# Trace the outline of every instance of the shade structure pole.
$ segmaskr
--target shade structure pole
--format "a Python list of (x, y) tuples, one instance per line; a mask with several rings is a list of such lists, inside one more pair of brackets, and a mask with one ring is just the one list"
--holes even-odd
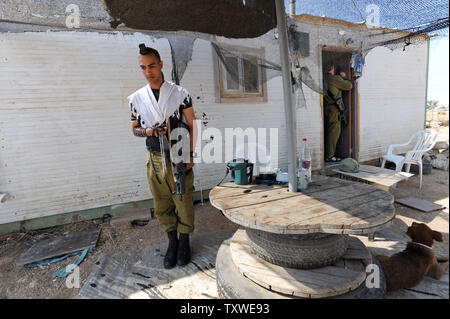
[(284, 0), (275, 0), (277, 24), (279, 40), (283, 85), (284, 105), (287, 133), (287, 142), (288, 164), (289, 186), (289, 192), (297, 192), (297, 180), (296, 176), (297, 166), (296, 160), (295, 125), (295, 117), (293, 103), (292, 84), (290, 68), (286, 21)]

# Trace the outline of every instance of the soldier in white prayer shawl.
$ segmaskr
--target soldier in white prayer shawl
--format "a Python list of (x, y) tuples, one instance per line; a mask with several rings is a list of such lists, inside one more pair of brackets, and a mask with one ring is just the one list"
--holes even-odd
[[(150, 187), (154, 200), (154, 211), (162, 229), (168, 233), (169, 242), (167, 251), (164, 260), (165, 269), (172, 268), (176, 264), (182, 266), (187, 264), (190, 260), (189, 234), (194, 231), (193, 185), (194, 175), (192, 170), (193, 162), (192, 156), (193, 144), (193, 127), (195, 118), (190, 95), (186, 89), (172, 82), (165, 80), (162, 71), (163, 63), (157, 50), (141, 44), (140, 48), (139, 63), (142, 73), (148, 81), (148, 84), (135, 92), (128, 97), (131, 111), (131, 126), (135, 136), (146, 137), (146, 144), (148, 153), (147, 168), (147, 175)], [(175, 194), (176, 184), (173, 173), (170, 152), (170, 132), (176, 127), (180, 127), (180, 123), (189, 129), (189, 154), (186, 166), (185, 193), (181, 196)]]

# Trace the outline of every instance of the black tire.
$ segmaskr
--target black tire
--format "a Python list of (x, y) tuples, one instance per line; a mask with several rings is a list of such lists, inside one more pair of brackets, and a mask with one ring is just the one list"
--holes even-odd
[(334, 263), (343, 256), (348, 246), (348, 235), (340, 235), (319, 233), (304, 235), (285, 235), (277, 234), (251, 229), (246, 229), (247, 238), (250, 246), (257, 256), (271, 263), (285, 267), (307, 269), (323, 267)]
[[(272, 291), (262, 287), (252, 281), (241, 274), (238, 269), (233, 263), (229, 246), (231, 240), (227, 240), (220, 246), (216, 260), (216, 275), (218, 294), (219, 298), (226, 299), (309, 299), (287, 295)], [(382, 299), (385, 297), (386, 289), (385, 277), (380, 264), (376, 258), (372, 254), (372, 262), (378, 266), (380, 270), (380, 288), (367, 288), (364, 282), (356, 289), (345, 294), (322, 299)]]

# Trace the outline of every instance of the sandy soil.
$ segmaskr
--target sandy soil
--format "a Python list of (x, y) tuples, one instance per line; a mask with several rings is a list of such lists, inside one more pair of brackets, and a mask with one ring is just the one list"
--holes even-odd
[[(118, 224), (103, 223), (102, 220), (95, 220), (51, 228), (25, 234), (18, 234), (0, 241), (0, 299), (9, 298), (40, 298), (72, 298), (76, 297), (80, 289), (66, 287), (66, 279), (52, 277), (52, 274), (74, 262), (77, 256), (40, 268), (38, 267), (30, 268), (16, 264), (31, 246), (38, 241), (53, 237), (94, 228), (101, 228), (99, 239), (95, 250), (88, 253), (86, 257), (79, 267), (81, 288), (89, 275), (94, 264), (102, 253), (108, 253), (140, 250), (154, 243), (162, 242), (167, 240), (166, 234), (160, 230), (157, 220), (153, 219), (145, 226), (132, 226), (130, 222)], [(239, 228), (222, 215), (220, 211), (211, 206), (207, 201), (203, 206), (199, 204), (194, 207), (196, 215), (194, 236), (206, 233), (229, 229)]]
[[(93, 265), (101, 254), (122, 251), (136, 251), (158, 242), (166, 241), (166, 235), (159, 228), (157, 220), (152, 220), (144, 227), (133, 227), (129, 222), (112, 225), (101, 220), (92, 220), (68, 225), (50, 228), (24, 234), (17, 234), (0, 237), (0, 298), (75, 298), (80, 290), (76, 288), (67, 289), (65, 279), (52, 277), (52, 274), (70, 264), (75, 260), (76, 256), (54, 264), (40, 268), (30, 268), (16, 265), (20, 259), (32, 245), (38, 241), (60, 235), (98, 227), (102, 228), (96, 250), (89, 252), (86, 259), (79, 265), (81, 288), (89, 275)], [(391, 228), (395, 232), (404, 233), (412, 221), (427, 223), (432, 229), (443, 232), (444, 242), (435, 244), (434, 249), (438, 256), (448, 257), (449, 243), (449, 172), (433, 169), (431, 174), (423, 176), (423, 187), (421, 192), (418, 187), (418, 176), (414, 176), (407, 181), (401, 182), (393, 192), (396, 197), (412, 196), (428, 200), (443, 205), (445, 209), (429, 213), (425, 213), (396, 204), (396, 218)], [(232, 223), (208, 203), (204, 205), (196, 205), (196, 229), (193, 235), (197, 235), (227, 229), (237, 229), (236, 225)], [(448, 127), (440, 127), (440, 140), (449, 141)]]

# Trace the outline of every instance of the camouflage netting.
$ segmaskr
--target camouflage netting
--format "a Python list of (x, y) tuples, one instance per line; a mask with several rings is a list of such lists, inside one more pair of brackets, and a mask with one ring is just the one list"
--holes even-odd
[(354, 23), (359, 23), (366, 22), (371, 25), (376, 24), (383, 28), (386, 28), (407, 31), (414, 33), (430, 33), (434, 31), (444, 33), (448, 32), (449, 5), (448, 1), (442, 0), (427, 0), (423, 1), (399, 0), (351, 0), (337, 1), (315, 0), (303, 0), (297, 2), (297, 14), (307, 14), (315, 16), (324, 16), (331, 18), (343, 20)]
[[(393, 50), (398, 49), (407, 50), (410, 45), (418, 45), (428, 40), (430, 36), (448, 36), (449, 18), (449, 2), (445, 0), (412, 1), (408, 0), (351, 0), (337, 1), (315, 0), (303, 0), (296, 3), (296, 14), (305, 14), (350, 22), (356, 25), (351, 32), (345, 29), (346, 33), (339, 41), (341, 47), (349, 47), (353, 48), (351, 56), (340, 52), (329, 52), (324, 58), (323, 65), (330, 61), (334, 62), (338, 67), (350, 64), (354, 71), (354, 78), (362, 76), (364, 65), (364, 60), (369, 51), (376, 47), (383, 46)], [(301, 71), (297, 77), (299, 85), (305, 84), (314, 91), (322, 93), (325, 89), (318, 79), (313, 79), (309, 76), (312, 62), (305, 58), (296, 51), (294, 60)], [(305, 105), (303, 95), (297, 95), (298, 100), (297, 105)], [(336, 34), (337, 39), (342, 34)], [(286, 6), (289, 0), (285, 0)]]
[(274, 2), (269, 0), (213, 0), (177, 0), (165, 1), (155, 0), (151, 1), (145, 0), (103, 0), (113, 20), (111, 22), (112, 26), (122, 24), (134, 29), (170, 31), (188, 31), (208, 33), (231, 38), (245, 38), (258, 37), (276, 26)]
[[(324, 0), (297, 0), (297, 13), (309, 15), (287, 16), (288, 34), (292, 73), (297, 107), (305, 107), (306, 103), (303, 91), (305, 85), (314, 91), (323, 94), (326, 90), (319, 75), (324, 66), (331, 60), (339, 66), (351, 66), (356, 78), (363, 75), (364, 60), (368, 52), (376, 47), (384, 46), (392, 50), (396, 49), (407, 50), (410, 45), (420, 44), (429, 39), (431, 34), (447, 35), (449, 22), (448, 11), (448, 1), (441, 0), (425, 1), (350, 0), (332, 2)], [(195, 39), (203, 39), (211, 42), (230, 79), (229, 85), (233, 88), (233, 83), (240, 83), (249, 93), (256, 88), (255, 76), (243, 77), (243, 69), (246, 74), (256, 74), (258, 64), (264, 72), (261, 77), (264, 82), (281, 75), (280, 51), (277, 32), (274, 0), (176, 0), (172, 1), (124, 0), (103, 0), (106, 9), (112, 18), (111, 26), (116, 27), (121, 25), (138, 30), (147, 30), (159, 37), (167, 38), (171, 46), (173, 65), (172, 80), (179, 83), (190, 60)], [(319, 43), (333, 47), (344, 48), (344, 52), (327, 52), (320, 66), (317, 50), (321, 50)], [(288, 7), (289, 0), (285, 0), (285, 6)]]

